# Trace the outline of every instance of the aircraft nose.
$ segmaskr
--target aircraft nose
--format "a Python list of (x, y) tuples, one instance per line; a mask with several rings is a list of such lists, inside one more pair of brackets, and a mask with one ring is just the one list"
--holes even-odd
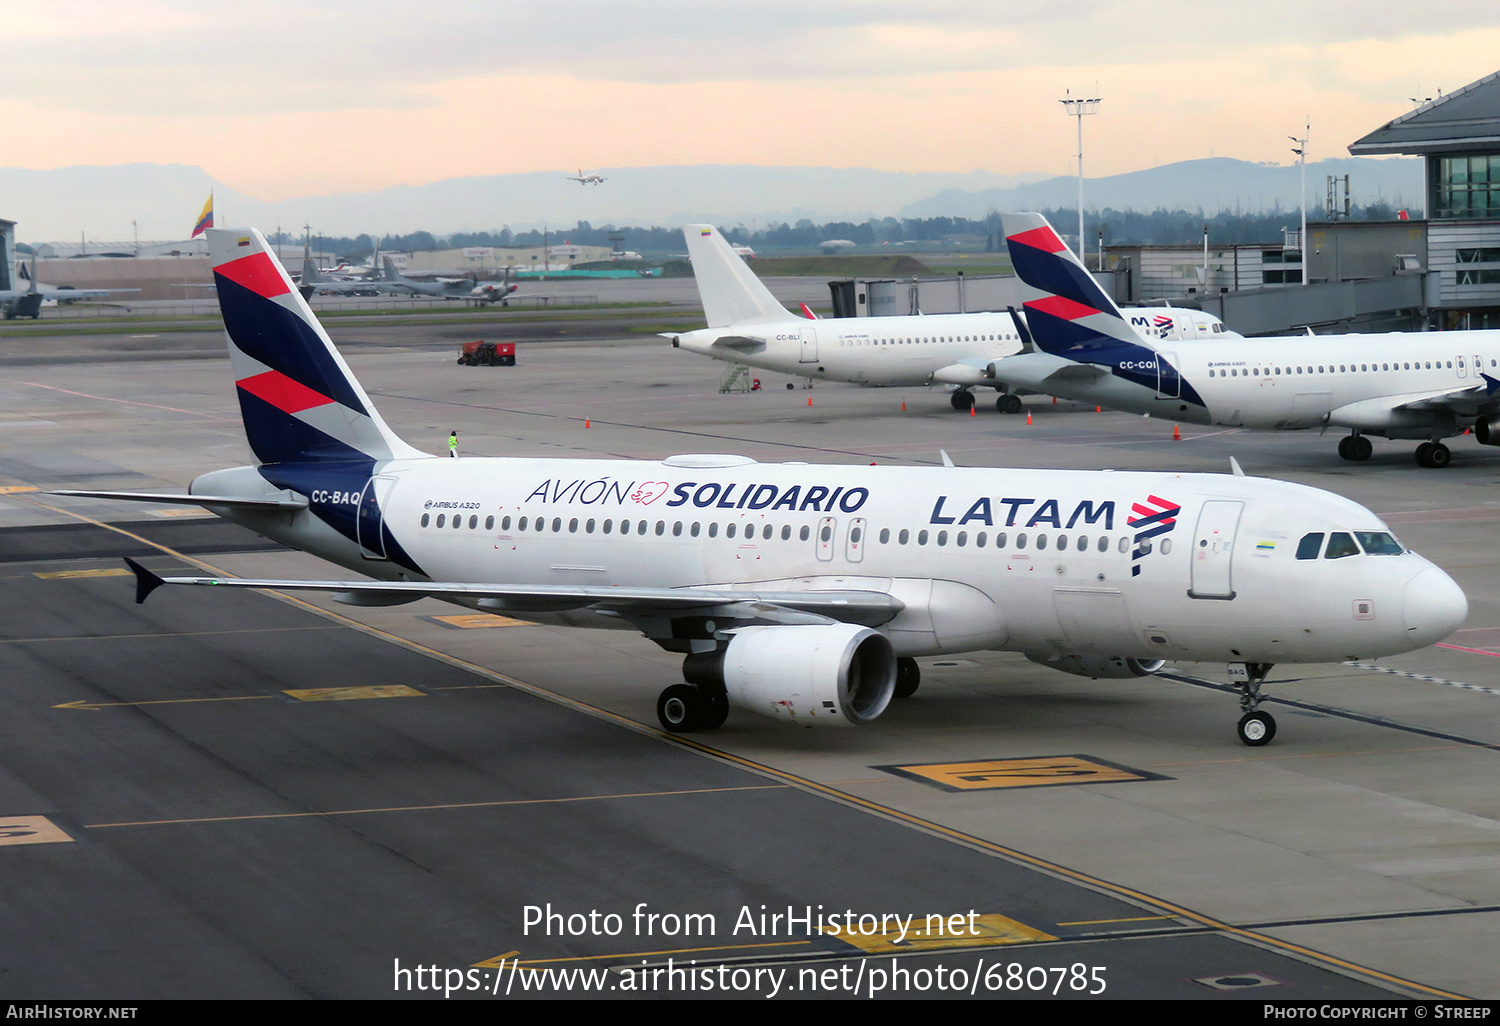
[(1461, 588), (1442, 569), (1432, 566), (1421, 571), (1408, 582), (1403, 593), (1403, 612), (1409, 640), (1416, 647), (1433, 644), (1447, 637), (1463, 624), (1468, 614), (1467, 598)]

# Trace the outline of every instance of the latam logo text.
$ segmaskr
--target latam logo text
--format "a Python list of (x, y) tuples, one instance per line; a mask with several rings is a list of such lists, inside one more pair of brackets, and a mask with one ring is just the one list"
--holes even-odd
[[(1087, 525), (1097, 525), (1102, 518), (1104, 531), (1112, 530), (1116, 504), (1111, 500), (1099, 502), (1084, 500), (1075, 504), (1065, 520), (1060, 501), (1053, 499), (980, 497), (972, 502), (962, 514), (957, 513), (961, 505), (952, 506), (952, 515), (943, 514), (950, 497), (945, 495), (937, 497), (929, 522), (933, 524), (956, 524), (960, 526), (975, 523), (991, 526), (1023, 526), (1029, 528), (1040, 526), (1071, 529), (1081, 521)], [(996, 506), (1003, 508), (996, 513)]]

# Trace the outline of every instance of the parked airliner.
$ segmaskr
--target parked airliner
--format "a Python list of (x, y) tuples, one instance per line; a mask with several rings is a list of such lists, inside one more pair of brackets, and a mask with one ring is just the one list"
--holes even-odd
[(1369, 435), (1424, 440), (1416, 451), (1416, 462), (1425, 467), (1447, 467), (1452, 455), (1441, 440), (1472, 428), (1481, 444), (1500, 444), (1500, 331), (1474, 331), (1306, 336), (1210, 341), (1172, 349), (1137, 332), (1040, 214), (1004, 214), (1003, 228), (1017, 276), (1044, 295), (1023, 305), (1035, 351), (1007, 359), (994, 372), (1006, 382), (1060, 396), (1175, 421), (1261, 429), (1348, 428), (1337, 449), (1343, 458), (1361, 462), (1373, 453)]
[(918, 686), (915, 656), (989, 649), (1013, 651), (1061, 671), (1100, 679), (1152, 675), (1169, 659), (1226, 663), (1242, 695), (1241, 738), (1249, 745), (1269, 742), (1276, 725), (1259, 705), (1261, 684), (1272, 663), (1369, 658), (1412, 650), (1441, 640), (1465, 621), (1467, 599), (1445, 572), (1404, 547), (1375, 515), (1350, 500), (1311, 487), (1236, 475), (767, 464), (732, 455), (686, 455), (651, 461), (533, 458), (436, 458), (408, 446), (387, 426), (257, 231), (210, 229), (210, 250), (244, 425), (257, 464), (202, 474), (181, 494), (73, 491), (63, 494), (196, 505), (363, 576), (321, 581), (159, 576), (133, 561), (139, 602), (161, 585), (318, 590), (353, 605), (396, 605), (426, 597), (551, 623), (638, 630), (667, 650), (684, 654), (684, 683), (665, 688), (657, 702), (659, 720), (670, 732), (717, 727), (733, 705), (806, 726), (866, 723)]
[[(711, 224), (685, 225), (684, 232), (708, 328), (667, 336), (675, 347), (729, 362), (814, 379), (889, 386), (956, 385), (950, 404), (964, 412), (976, 405), (972, 387), (996, 388), (998, 411), (1020, 414), (1024, 404), (994, 373), (994, 361), (1023, 351), (1023, 339), (1009, 313), (944, 314), (921, 316), (841, 318), (813, 321), (787, 312)], [(1134, 312), (1143, 330), (1174, 339), (1210, 337), (1223, 332), (1223, 323), (1203, 312), (1159, 307)]]

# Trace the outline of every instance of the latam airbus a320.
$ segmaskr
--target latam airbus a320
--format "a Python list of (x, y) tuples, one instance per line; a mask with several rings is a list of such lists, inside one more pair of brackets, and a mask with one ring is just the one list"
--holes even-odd
[[(668, 336), (674, 347), (727, 362), (819, 380), (888, 386), (955, 385), (950, 401), (955, 409), (967, 411), (976, 404), (972, 388), (993, 388), (999, 393), (995, 402), (1000, 413), (1022, 413), (1023, 403), (995, 374), (996, 361), (1023, 351), (1023, 337), (1009, 312), (844, 318), (815, 321), (790, 315), (711, 224), (685, 225), (684, 233), (707, 324), (706, 328)], [(1223, 336), (1223, 323), (1203, 312), (1160, 307), (1131, 312), (1140, 329), (1161, 338), (1175, 341)]]
[(1472, 428), (1479, 443), (1500, 446), (1500, 332), (1490, 330), (1213, 340), (1178, 348), (1138, 333), (1040, 214), (1003, 214), (1003, 228), (1017, 277), (1043, 295), (1023, 305), (1035, 350), (997, 363), (994, 374), (1012, 385), (1174, 421), (1262, 429), (1346, 428), (1337, 450), (1346, 460), (1363, 461), (1373, 453), (1369, 436), (1417, 440), (1416, 461), (1426, 467), (1447, 467), (1452, 455), (1442, 440)]
[(1226, 663), (1242, 692), (1241, 738), (1250, 745), (1270, 741), (1275, 721), (1259, 707), (1261, 683), (1271, 664), (1381, 657), (1430, 645), (1456, 629), (1468, 614), (1464, 594), (1442, 570), (1403, 546), (1375, 514), (1345, 498), (1305, 486), (1235, 475), (762, 464), (738, 455), (686, 455), (651, 461), (533, 458), (434, 458), (407, 445), (386, 425), (259, 234), (252, 230), (214, 230), (210, 245), (240, 407), (256, 465), (210, 472), (175, 494), (75, 491), (67, 494), (194, 504), (357, 574), (328, 581), (159, 576), (135, 563), (139, 601), (160, 585), (308, 589), (354, 605), (395, 605), (426, 597), (555, 624), (633, 629), (684, 658), (684, 682), (664, 689), (657, 702), (659, 721), (671, 732), (717, 727), (734, 706), (810, 727), (872, 721), (919, 682), (914, 657), (989, 649), (1012, 651), (1064, 672), (1105, 679), (1150, 675), (1171, 659)]

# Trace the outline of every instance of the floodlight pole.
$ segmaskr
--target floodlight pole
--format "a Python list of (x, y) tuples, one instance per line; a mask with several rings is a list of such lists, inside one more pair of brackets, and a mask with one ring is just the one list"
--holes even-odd
[(1306, 242), (1307, 221), (1306, 216), (1306, 156), (1310, 134), (1310, 120), (1305, 125), (1303, 138), (1289, 137), (1296, 145), (1291, 151), (1299, 156), (1300, 176), (1300, 212), (1299, 255), (1301, 263), (1301, 284), (1308, 285), (1308, 271), (1309, 263)]
[(1083, 158), (1082, 121), (1084, 116), (1097, 113), (1102, 98), (1072, 98), (1070, 89), (1063, 100), (1059, 100), (1065, 107), (1067, 114), (1077, 119), (1078, 165), (1078, 233), (1077, 252), (1081, 262), (1085, 260), (1084, 211), (1083, 202)]

